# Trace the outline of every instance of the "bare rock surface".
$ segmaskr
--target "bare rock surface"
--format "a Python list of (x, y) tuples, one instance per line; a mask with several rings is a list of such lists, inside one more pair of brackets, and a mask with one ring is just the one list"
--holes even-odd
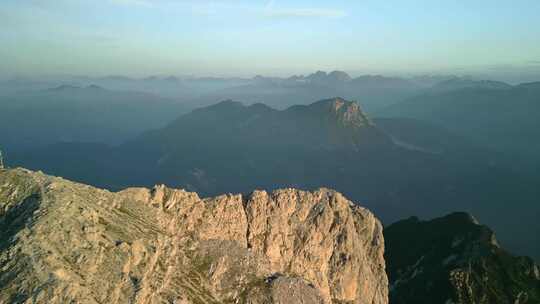
[(368, 210), (357, 206), (335, 191), (325, 189), (309, 192), (292, 189), (277, 190), (271, 193), (256, 191), (249, 195), (223, 195), (211, 198), (201, 198), (195, 193), (159, 186), (152, 189), (132, 188), (114, 193), (24, 169), (0, 169), (0, 303), (325, 303), (388, 303), (388, 286), (383, 255), (384, 243), (381, 224)]

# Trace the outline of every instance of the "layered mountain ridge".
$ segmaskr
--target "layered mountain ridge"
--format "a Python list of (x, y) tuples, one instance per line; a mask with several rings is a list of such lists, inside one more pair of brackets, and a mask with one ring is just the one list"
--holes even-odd
[(182, 113), (184, 106), (176, 101), (145, 92), (129, 91), (118, 91), (106, 89), (100, 86), (92, 85), (85, 86), (61, 85), (53, 88), (20, 92), (16, 94), (4, 96), (0, 93), (0, 135), (2, 148), (13, 150), (31, 149), (61, 142), (97, 142), (111, 144), (119, 144), (147, 130), (162, 127)]
[(540, 136), (540, 129), (537, 123), (540, 112), (540, 87), (538, 83), (526, 83), (514, 86), (492, 81), (482, 81), (450, 80), (432, 88), (429, 92), (415, 96), (390, 106), (378, 112), (379, 116), (411, 118), (433, 123), (446, 128), (456, 134), (463, 135), (485, 146), (495, 150), (513, 154), (519, 157), (528, 159), (529, 165), (533, 164), (536, 168), (540, 163), (539, 155), (540, 147), (538, 141), (530, 140)]
[[(369, 120), (358, 103), (339, 98), (331, 98), (305, 105), (297, 105), (284, 110), (277, 110), (260, 103), (248, 105), (229, 100), (179, 116), (165, 127), (144, 133), (120, 146), (112, 147), (92, 144), (66, 143), (20, 153), (7, 152), (8, 162), (112, 190), (135, 186), (151, 187), (161, 183), (194, 191), (207, 197), (229, 192), (244, 193), (257, 189), (270, 190), (289, 187), (312, 190), (321, 187), (332, 188), (370, 208), (387, 224), (412, 214), (426, 219), (457, 210), (465, 210), (474, 214), (499, 232), (499, 237), (513, 250), (519, 249), (521, 254), (538, 256), (537, 235), (526, 233), (528, 229), (522, 222), (527, 222), (531, 228), (538, 226), (535, 215), (538, 188), (523, 177), (502, 166), (492, 155), (480, 149), (469, 149), (466, 141), (426, 124), (419, 124), (413, 120)], [(510, 215), (501, 219), (501, 213)], [(507, 201), (516, 202), (511, 207)]]
[(381, 144), (391, 145), (391, 140), (373, 124), (355, 101), (348, 101), (339, 97), (321, 100), (308, 105), (299, 105), (290, 107), (285, 110), (276, 110), (263, 104), (244, 105), (240, 102), (229, 100), (223, 101), (211, 106), (199, 109), (180, 117), (161, 130), (148, 132), (127, 143), (122, 147), (132, 149), (137, 146), (152, 146), (158, 149), (160, 154), (172, 154), (181, 153), (177, 149), (186, 149), (188, 145), (196, 145), (200, 144), (220, 146), (224, 149), (236, 146), (246, 146), (275, 149), (285, 147), (306, 150), (325, 150), (329, 151), (349, 149), (360, 150), (370, 149)]

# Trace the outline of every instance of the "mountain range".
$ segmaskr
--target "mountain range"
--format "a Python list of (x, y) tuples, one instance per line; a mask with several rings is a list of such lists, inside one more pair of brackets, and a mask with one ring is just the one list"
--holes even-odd
[(356, 100), (361, 100), (363, 108), (370, 113), (375, 110), (413, 96), (440, 81), (446, 80), (455, 76), (412, 78), (389, 77), (378, 75), (364, 75), (357, 77), (353, 77), (342, 71), (318, 71), (308, 75), (296, 75), (288, 77), (278, 77), (256, 76), (252, 78), (225, 77), (157, 76), (138, 78), (116, 75), (101, 77), (75, 76), (52, 77), (41, 79), (35, 79), (17, 78), (0, 82), (0, 95), (16, 95), (29, 91), (43, 90), (64, 85), (84, 87), (92, 85), (96, 85), (114, 91), (132, 91), (143, 92), (174, 100), (182, 104), (189, 110), (213, 104), (218, 100), (228, 99), (241, 100), (250, 103), (262, 102), (275, 108), (284, 109), (293, 105), (310, 103), (314, 100), (339, 96)]
[(481, 145), (502, 152), (514, 155), (519, 159), (528, 161), (528, 165), (533, 164), (535, 171), (540, 163), (540, 142), (532, 139), (540, 138), (540, 126), (537, 121), (540, 116), (540, 83), (529, 83), (512, 86), (503, 83), (484, 81), (467, 81), (462, 80), (440, 84), (444, 89), (440, 90), (435, 88), (431, 91), (390, 106), (378, 112), (378, 116), (412, 118), (432, 123), (445, 128), (453, 133), (467, 137)]
[(454, 135), (437, 125), (410, 119), (370, 119), (358, 104), (341, 98), (332, 98), (305, 105), (292, 106), (284, 110), (277, 110), (262, 104), (244, 105), (238, 102), (226, 101), (182, 115), (163, 128), (147, 132), (118, 146), (77, 143), (63, 143), (18, 153), (10, 157), (9, 162), (114, 190), (132, 186), (150, 186), (160, 183), (196, 191), (205, 196), (231, 192), (245, 193), (254, 189), (270, 190), (288, 187), (315, 189), (322, 186), (334, 188), (376, 212), (385, 223), (391, 223), (409, 214), (429, 218), (457, 210), (470, 211), (496, 230), (502, 242), (513, 251), (538, 256), (538, 234), (531, 234), (529, 229), (538, 229), (537, 215), (538, 211), (537, 198), (540, 191), (531, 177), (507, 166), (507, 158), (482, 147), (462, 136)]
[(24, 91), (16, 94), (10, 94), (0, 95), (0, 132), (1, 144), (12, 151), (21, 149), (38, 147), (59, 142), (98, 142), (110, 144), (117, 144), (135, 136), (144, 131), (163, 126), (183, 112), (183, 106), (177, 102), (148, 93), (129, 91), (111, 91), (95, 85), (83, 87), (68, 85), (62, 85), (54, 88)]
[(369, 113), (373, 112), (422, 92), (426, 87), (423, 83), (403, 78), (374, 75), (365, 75), (354, 78), (342, 71), (334, 71), (327, 73), (322, 70), (306, 76), (300, 75), (282, 78), (257, 76), (250, 82), (243, 85), (230, 87), (204, 94), (190, 103), (200, 105), (206, 105), (223, 98), (225, 96), (230, 99), (256, 103), (261, 102), (278, 109), (285, 109), (291, 106), (301, 104), (309, 104), (314, 100), (339, 96), (349, 99), (361, 101), (361, 106)]
[[(98, 78), (80, 77), (58, 80), (28, 81), (20, 79), (0, 84), (0, 146), (8, 166), (22, 166), (71, 179), (75, 182), (23, 169), (0, 169), (0, 302), (62, 303), (67, 302), (274, 303), (292, 302), (313, 303), (537, 303), (540, 298), (540, 273), (534, 259), (540, 259), (539, 218), (540, 149), (537, 145), (540, 90), (538, 82), (512, 85), (501, 82), (449, 76), (429, 76), (404, 78), (367, 75), (354, 78), (341, 71), (318, 72), (306, 76), (235, 78), (150, 77), (139, 79), (117, 76)], [(372, 213), (360, 206), (368, 207), (384, 223), (384, 229)], [(214, 103), (225, 96), (232, 99)]]

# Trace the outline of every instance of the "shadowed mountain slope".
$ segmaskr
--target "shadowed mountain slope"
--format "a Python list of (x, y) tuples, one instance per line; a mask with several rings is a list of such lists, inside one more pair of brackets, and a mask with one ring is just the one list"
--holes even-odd
[(467, 82), (468, 86), (451, 90), (420, 95), (393, 105), (377, 113), (385, 117), (399, 117), (419, 119), (439, 125), (456, 134), (470, 139), (482, 145), (504, 153), (512, 154), (520, 158), (525, 158), (536, 167), (540, 166), (540, 141), (533, 139), (540, 138), (540, 126), (538, 122), (540, 118), (540, 86), (536, 83), (523, 84), (516, 86), (511, 86), (489, 82)]
[(117, 144), (135, 136), (146, 130), (162, 127), (183, 112), (183, 106), (171, 100), (145, 93), (126, 91), (111, 91), (95, 85), (83, 87), (68, 85), (62, 85), (51, 89), (26, 91), (8, 95), (0, 96), (0, 143), (4, 149), (15, 150), (23, 148), (34, 148), (63, 141), (70, 142), (99, 142), (113, 144)]
[(453, 213), (444, 217), (422, 222), (415, 217), (395, 223), (385, 228), (386, 251), (385, 255), (390, 283), (390, 295), (391, 303), (444, 303), (477, 304), (536, 303), (540, 302), (540, 269), (530, 258), (513, 256), (500, 247), (493, 232), (487, 227), (479, 224), (471, 215), (464, 213)]

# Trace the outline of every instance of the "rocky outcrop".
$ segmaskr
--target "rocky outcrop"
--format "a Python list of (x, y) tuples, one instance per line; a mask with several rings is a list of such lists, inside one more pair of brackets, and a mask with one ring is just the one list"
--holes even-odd
[(475, 218), (466, 213), (454, 213), (444, 217), (422, 222), (415, 217), (392, 224), (384, 230), (387, 249), (385, 256), (390, 283), (390, 302), (394, 304), (423, 303), (496, 304), (512, 304), (540, 303), (540, 277), (538, 267), (530, 258), (513, 256), (500, 247), (493, 232), (487, 227), (479, 224)]
[(354, 127), (358, 128), (366, 126), (372, 126), (372, 122), (370, 121), (368, 117), (362, 110), (357, 102), (352, 101), (348, 101), (340, 98), (337, 98), (327, 104), (330, 106), (330, 111), (335, 117), (338, 122), (342, 125), (346, 127)]
[(211, 198), (201, 198), (195, 193), (158, 186), (152, 189), (132, 188), (116, 193), (21, 169), (0, 171), (0, 303), (309, 303), (387, 303), (387, 281), (383, 256), (384, 246), (381, 223), (368, 211), (357, 206), (335, 191), (322, 189), (313, 192), (285, 189), (272, 192), (256, 191), (249, 195), (223, 195)]

